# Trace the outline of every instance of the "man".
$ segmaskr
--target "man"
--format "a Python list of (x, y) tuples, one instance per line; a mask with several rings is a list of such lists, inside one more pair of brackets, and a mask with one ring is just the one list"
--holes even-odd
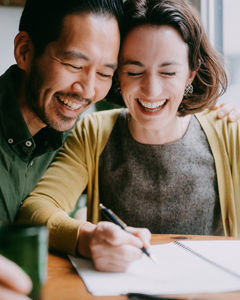
[(114, 1), (110, 0), (72, 0), (68, 1), (60, 0), (27, 0), (20, 22), (19, 31), (14, 41), (15, 49), (14, 53), (17, 64), (9, 68), (0, 78), (0, 177), (0, 221), (13, 221), (21, 203), (33, 188), (54, 157), (57, 151), (62, 144), (68, 132), (74, 125), (80, 114), (92, 104), (104, 98), (110, 89), (113, 74), (117, 66), (117, 58), (120, 41), (119, 23), (122, 16), (122, 5), (121, 0)]
[[(62, 144), (68, 132), (74, 125), (80, 114), (92, 104), (104, 98), (110, 89), (112, 82), (112, 77), (117, 66), (117, 59), (120, 42), (120, 31), (119, 26), (123, 14), (122, 0), (27, 0), (20, 22), (19, 31), (14, 42), (15, 48), (14, 52), (17, 65), (12, 66), (0, 78), (0, 208), (0, 221), (13, 221), (21, 203), (37, 183)], [(8, 281), (5, 274), (5, 281), (0, 275), (0, 298), (9, 299), (3, 294)], [(9, 265), (8, 261), (0, 260), (0, 270)], [(16, 291), (24, 292), (30, 288), (15, 287)], [(10, 285), (10, 289), (15, 286)]]

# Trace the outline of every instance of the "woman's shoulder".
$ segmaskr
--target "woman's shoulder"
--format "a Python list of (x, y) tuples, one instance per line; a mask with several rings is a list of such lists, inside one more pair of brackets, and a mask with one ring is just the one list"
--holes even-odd
[(96, 112), (90, 114), (86, 114), (77, 124), (73, 130), (71, 135), (78, 139), (79, 140), (89, 138), (87, 139), (96, 140), (100, 140), (106, 136), (108, 136), (112, 130), (117, 119), (120, 114), (124, 109), (110, 109), (112, 110), (108, 110)]
[(223, 118), (218, 118), (218, 110), (210, 109), (206, 109), (199, 113), (196, 113), (195, 116), (201, 121), (203, 121), (208, 122), (208, 123), (213, 125), (214, 126), (219, 126), (234, 127), (238, 127), (240, 124), (240, 120), (239, 120), (235, 122), (229, 122), (227, 116), (226, 116)]
[(195, 115), (199, 121), (204, 131), (209, 132), (211, 132), (211, 135), (226, 138), (231, 136), (232, 138), (236, 138), (240, 140), (240, 121), (233, 122), (229, 122), (227, 118), (228, 117), (225, 117), (221, 119), (218, 118), (217, 114), (217, 110), (215, 110), (205, 109), (205, 110), (199, 113), (195, 114)]
[(92, 125), (101, 123), (102, 124), (109, 124), (114, 123), (123, 109), (121, 108), (119, 109), (113, 109), (95, 112), (90, 114), (87, 114), (82, 118), (81, 122), (86, 125)]

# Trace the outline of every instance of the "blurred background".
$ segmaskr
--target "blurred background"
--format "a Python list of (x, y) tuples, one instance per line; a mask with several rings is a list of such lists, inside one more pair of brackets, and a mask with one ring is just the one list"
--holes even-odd
[[(214, 46), (224, 57), (226, 63), (229, 76), (229, 80), (230, 84), (227, 93), (219, 101), (233, 101), (240, 107), (240, 96), (237, 95), (240, 90), (240, 19), (239, 15), (240, 7), (240, 0), (191, 0), (190, 2), (196, 7), (200, 14), (204, 25), (211, 41)], [(10, 65), (14, 63), (13, 46), (14, 37), (18, 31), (18, 23), (25, 0), (0, 0), (0, 64), (0, 74), (2, 74)], [(106, 108), (102, 103), (98, 103), (97, 109)]]

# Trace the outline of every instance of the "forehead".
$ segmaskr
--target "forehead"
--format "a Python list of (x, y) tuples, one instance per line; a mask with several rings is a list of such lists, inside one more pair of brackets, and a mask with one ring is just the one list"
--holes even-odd
[(132, 59), (135, 57), (139, 57), (139, 59), (171, 59), (180, 60), (188, 57), (188, 46), (183, 40), (181, 36), (178, 31), (174, 28), (170, 26), (166, 25), (143, 25), (133, 29), (126, 37), (123, 43), (121, 54), (121, 59)]
[[(87, 30), (88, 31), (94, 30), (95, 31), (104, 27), (109, 26), (110, 22), (111, 23), (115, 25), (113, 26), (118, 28), (118, 24), (116, 18), (112, 16), (108, 15), (99, 14), (84, 12), (86, 13), (74, 14), (66, 15), (63, 21), (61, 35), (72, 33), (73, 31), (77, 31), (78, 34), (82, 33)], [(99, 28), (100, 23), (101, 27)]]
[(120, 42), (120, 34), (118, 25), (117, 21), (114, 17), (110, 16), (98, 15), (90, 13), (85, 13), (83, 14), (79, 14), (67, 15), (64, 19), (62, 28), (60, 36), (58, 40), (52, 43), (58, 51), (61, 52), (70, 48), (81, 51), (90, 53), (92, 52), (101, 51), (101, 54), (104, 54), (105, 50), (107, 55), (110, 55), (110, 51), (114, 58), (118, 53)]

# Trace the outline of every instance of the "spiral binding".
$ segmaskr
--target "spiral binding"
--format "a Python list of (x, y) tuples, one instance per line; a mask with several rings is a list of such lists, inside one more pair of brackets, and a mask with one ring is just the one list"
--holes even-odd
[(226, 272), (231, 275), (237, 278), (238, 279), (240, 279), (240, 274), (237, 273), (215, 262), (209, 259), (198, 253), (189, 247), (178, 241), (174, 241), (173, 243), (178, 246), (191, 253), (203, 260), (209, 263), (215, 267), (216, 267), (221, 270)]

